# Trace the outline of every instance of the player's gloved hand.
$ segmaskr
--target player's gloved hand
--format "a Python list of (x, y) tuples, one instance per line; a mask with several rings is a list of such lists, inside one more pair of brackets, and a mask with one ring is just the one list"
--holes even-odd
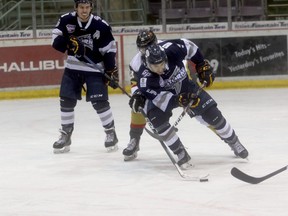
[(210, 64), (209, 64), (207, 60), (204, 60), (203, 62), (196, 65), (196, 70), (198, 75), (199, 81), (203, 84), (205, 81), (206, 83), (206, 87), (208, 87), (212, 85), (215, 78), (215, 74), (213, 73), (213, 69)]
[(119, 84), (119, 76), (118, 69), (116, 66), (115, 68), (111, 69), (113, 70), (105, 71), (106, 75), (109, 75), (107, 76), (110, 77), (105, 79), (105, 83), (114, 89), (118, 88)]
[(183, 107), (187, 107), (192, 100), (193, 102), (191, 106), (192, 107), (193, 107), (197, 106), (200, 100), (196, 94), (195, 93), (187, 92), (183, 92), (185, 93), (181, 93), (178, 97), (178, 104)]
[(70, 36), (68, 44), (68, 49), (73, 52), (76, 57), (83, 57), (85, 54), (85, 49), (86, 49), (84, 45), (81, 41), (78, 40), (78, 38), (72, 35), (73, 36)]
[(129, 105), (135, 113), (139, 112), (139, 109), (140, 107), (143, 108), (145, 104), (146, 99), (144, 95), (138, 90), (137, 89), (131, 97), (129, 101)]

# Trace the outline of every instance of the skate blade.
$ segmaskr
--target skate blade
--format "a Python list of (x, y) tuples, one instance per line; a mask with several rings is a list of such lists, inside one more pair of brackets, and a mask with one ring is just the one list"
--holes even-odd
[(108, 153), (115, 152), (118, 150), (118, 146), (116, 143), (116, 145), (108, 147), (106, 147), (106, 149)]
[(59, 154), (66, 153), (70, 151), (70, 146), (66, 146), (61, 149), (55, 149), (55, 147), (53, 151), (54, 153), (55, 154)]
[(134, 155), (128, 156), (124, 155), (124, 161), (131, 161), (135, 159), (136, 157), (137, 159), (137, 152), (133, 154)]

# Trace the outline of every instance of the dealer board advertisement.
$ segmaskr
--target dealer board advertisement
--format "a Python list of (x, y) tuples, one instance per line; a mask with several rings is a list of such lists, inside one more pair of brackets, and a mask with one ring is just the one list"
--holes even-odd
[(0, 47), (0, 88), (17, 87), (37, 86), (50, 85), (59, 85), (60, 83), (63, 72), (65, 60), (65, 55), (61, 53), (56, 51), (49, 45), (39, 45), (40, 46), (4, 47)]
[(287, 74), (287, 35), (281, 36), (260, 36), (248, 37), (226, 38), (200, 39), (192, 39), (199, 47), (203, 53), (204, 57), (208, 59), (213, 67), (216, 74), (221, 77), (269, 75), (278, 75)]

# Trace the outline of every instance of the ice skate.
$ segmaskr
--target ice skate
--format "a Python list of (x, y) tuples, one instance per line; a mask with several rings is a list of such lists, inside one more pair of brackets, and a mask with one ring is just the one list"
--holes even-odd
[(124, 155), (124, 161), (130, 161), (136, 158), (137, 158), (137, 152), (138, 152), (140, 148), (139, 147), (139, 139), (133, 138), (132, 138), (128, 144), (128, 146), (124, 149), (122, 154)]
[(232, 144), (228, 144), (236, 156), (244, 159), (247, 158), (249, 154), (245, 147), (241, 144), (239, 140), (237, 140), (236, 143)]
[(69, 152), (70, 150), (71, 140), (72, 128), (71, 130), (67, 132), (64, 130), (60, 129), (59, 131), (61, 134), (58, 141), (54, 142), (53, 146), (54, 150), (55, 155), (56, 154)]
[(177, 164), (183, 169), (188, 169), (193, 166), (191, 162), (191, 158), (185, 149), (183, 148), (181, 152), (177, 154), (178, 158), (178, 160)]
[(105, 144), (104, 144), (108, 152), (113, 152), (118, 150), (118, 144), (117, 146), (118, 140), (117, 136), (116, 134), (114, 126), (113, 128), (105, 129), (106, 136), (105, 140)]

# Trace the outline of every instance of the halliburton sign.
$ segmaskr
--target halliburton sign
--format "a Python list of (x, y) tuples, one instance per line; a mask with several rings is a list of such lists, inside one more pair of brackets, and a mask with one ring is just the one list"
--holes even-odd
[(49, 45), (39, 45), (40, 46), (4, 47), (0, 47), (0, 88), (21, 87), (37, 86), (54, 85), (59, 85), (60, 83), (63, 72), (65, 60), (65, 55), (61, 53), (56, 51)]

